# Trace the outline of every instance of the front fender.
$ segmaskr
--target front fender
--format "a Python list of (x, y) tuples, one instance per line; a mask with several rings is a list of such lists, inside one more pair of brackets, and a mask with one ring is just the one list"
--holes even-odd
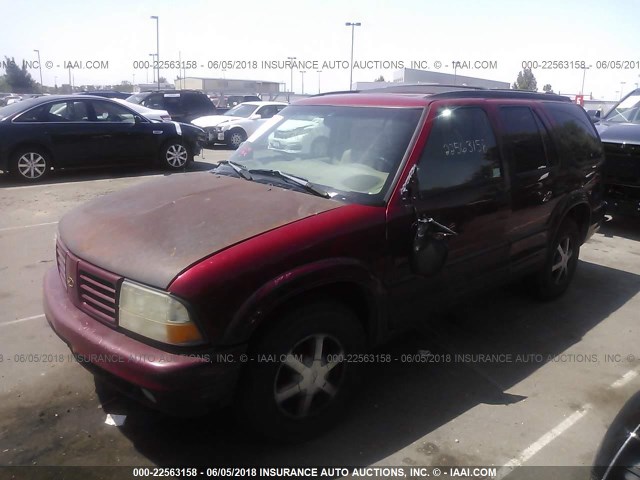
[(370, 334), (375, 337), (381, 332), (384, 308), (383, 301), (385, 290), (381, 283), (362, 262), (350, 258), (330, 258), (297, 267), (281, 274), (267, 282), (249, 296), (234, 316), (223, 336), (223, 344), (237, 344), (246, 342), (257, 328), (266, 322), (273, 311), (298, 296), (320, 291), (325, 287), (348, 284), (359, 289), (365, 300), (370, 314), (366, 320), (368, 324)]

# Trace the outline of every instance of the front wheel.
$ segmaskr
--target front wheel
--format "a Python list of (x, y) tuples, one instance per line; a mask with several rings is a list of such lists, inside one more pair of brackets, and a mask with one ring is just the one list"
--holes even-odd
[(229, 147), (236, 149), (247, 139), (247, 137), (244, 131), (238, 129), (232, 130), (227, 134), (227, 140), (226, 142)]
[(187, 146), (178, 140), (174, 140), (166, 143), (163, 147), (160, 154), (160, 162), (161, 166), (170, 170), (183, 170), (191, 159), (191, 155)]
[(352, 311), (338, 304), (328, 303), (316, 303), (292, 311), (279, 320), (252, 348), (250, 359), (242, 378), (239, 395), (238, 412), (243, 423), (266, 436), (282, 440), (298, 440), (316, 435), (331, 425), (338, 415), (342, 412), (358, 378), (357, 363), (351, 363), (347, 360), (355, 353), (364, 351), (364, 333), (358, 320)]
[(576, 269), (580, 250), (579, 233), (577, 226), (574, 221), (570, 219), (566, 219), (563, 223), (558, 232), (547, 253), (547, 259), (544, 267), (538, 274), (536, 278), (537, 296), (543, 300), (549, 300), (554, 299), (560, 296), (566, 291), (572, 280)]

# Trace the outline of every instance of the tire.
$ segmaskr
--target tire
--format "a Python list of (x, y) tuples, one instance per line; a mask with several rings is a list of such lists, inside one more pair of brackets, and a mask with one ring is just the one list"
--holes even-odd
[(175, 171), (184, 170), (193, 159), (192, 155), (188, 146), (178, 139), (173, 139), (164, 144), (160, 152), (159, 163), (162, 168)]
[(548, 252), (544, 268), (536, 275), (536, 295), (542, 300), (551, 300), (559, 297), (567, 290), (573, 278), (577, 266), (580, 248), (579, 235), (578, 227), (574, 221), (570, 219), (565, 219), (552, 243)]
[(242, 424), (264, 436), (283, 441), (298, 441), (317, 435), (330, 426), (345, 409), (346, 404), (359, 379), (358, 364), (334, 360), (364, 350), (364, 332), (355, 314), (350, 310), (338, 304), (323, 302), (312, 304), (292, 310), (266, 332), (250, 349), (251, 362), (247, 364), (241, 379), (236, 410)]
[(52, 163), (49, 153), (37, 147), (19, 149), (14, 153), (11, 160), (10, 172), (16, 178), (25, 182), (36, 182), (41, 180), (48, 176), (50, 172)]
[(246, 141), (247, 137), (245, 131), (238, 129), (234, 129), (229, 132), (226, 137), (226, 143), (230, 148), (235, 149), (239, 147), (242, 142)]

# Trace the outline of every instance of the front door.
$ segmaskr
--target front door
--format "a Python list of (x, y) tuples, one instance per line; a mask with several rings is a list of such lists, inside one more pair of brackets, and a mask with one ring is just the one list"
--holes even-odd
[[(501, 159), (489, 114), (481, 103), (470, 105), (454, 103), (431, 106), (427, 122), (432, 127), (416, 165), (412, 199), (407, 199), (403, 209), (398, 211), (397, 218), (389, 218), (389, 237), (393, 260), (388, 280), (394, 306), (406, 313), (395, 316), (396, 320), (404, 319), (407, 312), (417, 306), (438, 306), (459, 295), (494, 281), (508, 271), (508, 243), (505, 233), (505, 225), (509, 212), (509, 205)], [(419, 223), (431, 220), (444, 229), (432, 228), (425, 234), (446, 251), (441, 268), (426, 275), (415, 270), (413, 261), (416, 233)]]

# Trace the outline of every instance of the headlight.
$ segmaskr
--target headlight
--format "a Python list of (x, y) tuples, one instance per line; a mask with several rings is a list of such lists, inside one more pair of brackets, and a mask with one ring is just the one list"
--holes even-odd
[(122, 283), (120, 292), (119, 309), (119, 325), (128, 330), (158, 341), (175, 345), (192, 345), (202, 343), (203, 339), (201, 333), (191, 319), (185, 306), (180, 302), (166, 293), (130, 282), (126, 280)]

